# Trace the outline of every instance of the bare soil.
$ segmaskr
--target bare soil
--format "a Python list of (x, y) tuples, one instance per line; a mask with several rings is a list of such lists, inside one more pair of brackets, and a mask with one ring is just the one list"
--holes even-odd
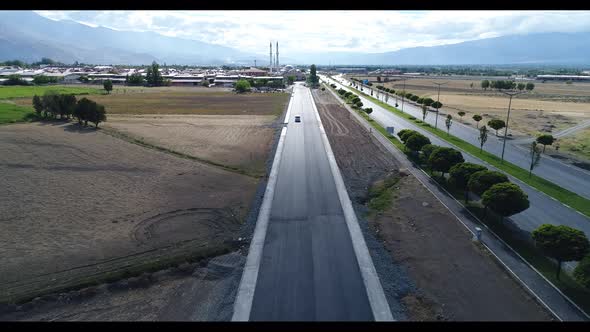
[(55, 122), (6, 125), (0, 128), (0, 214), (0, 302), (12, 301), (43, 290), (59, 289), (84, 282), (92, 283), (95, 278), (110, 276), (115, 277), (118, 272), (139, 266), (147, 267), (160, 264), (173, 257), (196, 255), (202, 257), (223, 253), (231, 249), (255, 193), (258, 179), (132, 144), (91, 129), (79, 129), (78, 125)]
[(146, 143), (159, 146), (201, 159), (228, 166), (241, 169), (250, 174), (263, 175), (265, 171), (265, 164), (271, 145), (274, 130), (271, 126), (275, 116), (247, 115), (142, 115), (135, 116), (122, 115), (112, 115), (103, 126), (104, 128), (113, 129), (135, 139), (138, 139)]
[(340, 106), (330, 93), (313, 92), (319, 102), (318, 109), (352, 200), (364, 204), (370, 186), (377, 180), (390, 176), (402, 176), (392, 197), (391, 205), (383, 212), (367, 218), (372, 230), (389, 252), (394, 263), (403, 265), (418, 288), (418, 292), (408, 294), (401, 299), (405, 305), (410, 320), (428, 321), (433, 320), (481, 321), (494, 320), (551, 320), (550, 316), (515, 280), (510, 277), (486, 251), (473, 243), (468, 232), (459, 222), (434, 196), (411, 175), (404, 176), (397, 171), (398, 164), (389, 153), (370, 137), (364, 128), (349, 116), (348, 111)]
[(177, 267), (123, 280), (117, 282), (41, 298), (21, 306), (14, 307), (11, 311), (0, 315), (1, 321), (227, 321), (231, 319), (235, 289), (241, 277), (241, 268), (246, 258), (237, 251), (229, 254), (213, 258), (207, 262), (191, 263), (183, 263)]

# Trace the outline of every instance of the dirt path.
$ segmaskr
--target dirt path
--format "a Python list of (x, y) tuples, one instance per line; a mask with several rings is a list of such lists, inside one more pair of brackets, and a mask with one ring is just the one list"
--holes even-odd
[[(478, 321), (497, 320), (551, 320), (550, 316), (484, 251), (471, 241), (470, 235), (438, 200), (411, 175), (405, 177), (402, 171), (400, 180), (393, 186), (391, 202), (383, 212), (367, 218), (373, 234), (380, 240), (391, 256), (391, 264), (402, 266), (418, 290), (408, 287), (407, 293), (399, 292), (409, 320), (455, 320), (459, 321), (474, 320)], [(374, 182), (387, 176), (400, 177), (397, 164), (393, 157), (368, 135), (363, 127), (350, 118), (348, 111), (340, 107), (333, 96), (326, 93), (314, 92), (316, 100), (320, 100), (318, 108), (352, 200), (356, 203), (366, 203), (368, 189)], [(383, 283), (395, 283), (400, 281), (387, 280), (398, 276), (380, 274)]]

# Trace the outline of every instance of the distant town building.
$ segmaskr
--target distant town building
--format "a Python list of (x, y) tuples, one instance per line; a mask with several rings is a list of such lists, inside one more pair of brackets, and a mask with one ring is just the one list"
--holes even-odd
[(590, 81), (590, 76), (574, 75), (537, 75), (536, 78), (538, 80), (555, 80), (574, 81)]

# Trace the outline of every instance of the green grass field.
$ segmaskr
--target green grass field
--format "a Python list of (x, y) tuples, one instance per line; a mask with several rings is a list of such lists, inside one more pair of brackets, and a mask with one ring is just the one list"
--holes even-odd
[(20, 106), (13, 104), (9, 103), (5, 103), (0, 101), (0, 124), (12, 123), (19, 122), (28, 121), (34, 119), (34, 112), (32, 107), (28, 107)]
[(60, 94), (100, 94), (104, 93), (104, 89), (84, 87), (61, 86), (57, 85), (58, 86), (0, 86), (0, 99), (23, 98), (28, 97), (32, 97), (36, 94), (39, 95), (43, 95), (47, 91), (54, 91)]

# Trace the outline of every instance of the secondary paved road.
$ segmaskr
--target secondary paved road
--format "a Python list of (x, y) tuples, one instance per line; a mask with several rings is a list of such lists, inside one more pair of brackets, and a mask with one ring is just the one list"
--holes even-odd
[[(590, 172), (574, 166), (566, 164), (556, 159), (544, 155), (540, 163), (534, 170), (535, 174), (542, 177), (584, 197), (590, 198)], [(516, 145), (514, 141), (508, 140), (506, 144), (504, 159), (527, 170), (530, 168), (530, 156), (527, 149)], [(478, 136), (478, 132), (476, 128), (459, 123), (456, 118), (451, 128), (452, 134), (476, 146), (479, 146)], [(483, 149), (489, 152), (501, 157), (503, 140), (494, 135), (493, 128)], [(412, 104), (405, 100), (403, 107), (403, 111), (412, 115), (419, 119), (422, 119), (422, 112), (421, 108)], [(436, 118), (436, 114), (430, 111), (426, 118), (426, 122), (434, 126)], [(437, 127), (445, 129), (445, 116), (438, 116)], [(396, 101), (395, 97), (390, 97), (387, 103), (394, 106)], [(337, 78), (352, 90), (348, 85), (349, 81), (344, 80), (341, 76)], [(371, 94), (369, 88), (363, 87), (363, 93)], [(397, 97), (400, 110), (402, 105), (401, 98)], [(376, 97), (377, 88), (373, 89), (373, 97)], [(501, 129), (498, 134), (502, 135), (504, 133)], [(440, 111), (444, 113), (444, 106)], [(384, 96), (381, 98), (384, 103)], [(588, 124), (584, 123), (580, 127)]]
[[(531, 232), (542, 224), (547, 223), (558, 225), (567, 225), (583, 231), (590, 236), (590, 218), (587, 217), (551, 198), (513, 177), (509, 176), (510, 180), (520, 186), (529, 196), (530, 208), (520, 213), (510, 217), (516, 226), (528, 232)], [(450, 144), (418, 126), (412, 122), (408, 121), (377, 105), (361, 95), (359, 96), (365, 107), (372, 107), (373, 111), (370, 116), (378, 123), (384, 127), (389, 126), (393, 126), (396, 133), (403, 129), (412, 129), (420, 132), (429, 138), (433, 144), (441, 146), (451, 146)], [(483, 164), (490, 169), (497, 170), (490, 165), (486, 165), (479, 159), (466, 153), (463, 153), (465, 160), (472, 163)], [(322, 76), (322, 78), (339, 86), (347, 90), (354, 91), (348, 87)], [(573, 264), (565, 264), (570, 269), (576, 265)]]
[[(331, 320), (347, 320), (368, 321), (374, 319), (342, 209), (334, 180), (320, 134), (319, 125), (312, 107), (313, 100), (305, 87), (297, 84), (295, 88), (289, 123), (284, 143), (260, 267), (249, 320), (271, 320), (276, 321), (293, 320), (320, 321)], [(293, 122), (295, 115), (301, 115), (302, 123)]]

